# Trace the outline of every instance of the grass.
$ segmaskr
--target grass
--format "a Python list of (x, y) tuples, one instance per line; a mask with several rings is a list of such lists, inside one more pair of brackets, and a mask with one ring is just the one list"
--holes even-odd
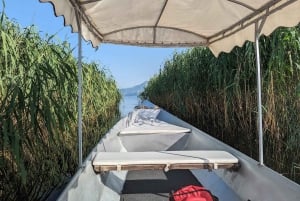
[[(0, 24), (0, 140), (1, 171), (0, 200), (45, 200), (55, 187), (64, 183), (76, 171), (77, 165), (77, 100), (77, 61), (72, 54), (72, 50), (67, 42), (60, 42), (54, 41), (54, 37), (41, 38), (33, 26), (22, 29), (15, 23), (8, 20), (2, 12)], [(121, 97), (114, 80), (97, 63), (83, 63), (83, 82), (83, 148), (85, 157), (99, 140), (104, 133), (114, 124), (119, 117), (119, 104)]]
[[(223, 53), (216, 59), (209, 50), (201, 47), (193, 48), (181, 53), (175, 53), (172, 58), (165, 62), (164, 67), (149, 82), (145, 91), (140, 95), (144, 98), (148, 99), (215, 137), (236, 148), (255, 159), (258, 159), (257, 115), (256, 69), (254, 43), (246, 42), (242, 48), (237, 47), (229, 54)], [(260, 42), (262, 73), (264, 146), (265, 144), (265, 164), (300, 184), (300, 177), (293, 175), (292, 169), (293, 163), (299, 163), (300, 159), (300, 100), (299, 95), (300, 73), (300, 26), (292, 28), (281, 28), (277, 30), (269, 37), (261, 37)]]

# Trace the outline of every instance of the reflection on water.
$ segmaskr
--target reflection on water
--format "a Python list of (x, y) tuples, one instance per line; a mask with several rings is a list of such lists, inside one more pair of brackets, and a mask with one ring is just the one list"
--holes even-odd
[(125, 116), (134, 109), (134, 107), (138, 105), (140, 100), (137, 96), (123, 96), (123, 99), (120, 104), (121, 117), (124, 117)]

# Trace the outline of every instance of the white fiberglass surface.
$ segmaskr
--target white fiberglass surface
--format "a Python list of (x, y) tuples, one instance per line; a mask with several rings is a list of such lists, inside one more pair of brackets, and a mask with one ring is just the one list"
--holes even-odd
[[(156, 135), (148, 135), (147, 141), (144, 135), (122, 137), (118, 136), (119, 131), (126, 126), (126, 119), (121, 120), (101, 141), (95, 148), (91, 156), (86, 162), (86, 166), (76, 174), (69, 186), (65, 190), (59, 200), (87, 200), (119, 200), (122, 189), (126, 179), (127, 171), (113, 171), (102, 175), (94, 173), (90, 165), (94, 156), (99, 152), (153, 151), (160, 150), (176, 151), (177, 150), (217, 150), (229, 152), (238, 159), (241, 165), (239, 171), (219, 170), (210, 171), (206, 170), (192, 170), (193, 175), (198, 179), (201, 184), (207, 188), (222, 201), (230, 199), (234, 201), (245, 200), (273, 200), (277, 201), (286, 200), (296, 201), (300, 200), (300, 186), (277, 173), (267, 167), (258, 165), (258, 162), (252, 159), (240, 152), (197, 129), (168, 113), (163, 110), (158, 117), (158, 119), (183, 127), (190, 128), (192, 132), (187, 134), (171, 135), (162, 135), (163, 137)], [(91, 188), (86, 187), (91, 186)]]

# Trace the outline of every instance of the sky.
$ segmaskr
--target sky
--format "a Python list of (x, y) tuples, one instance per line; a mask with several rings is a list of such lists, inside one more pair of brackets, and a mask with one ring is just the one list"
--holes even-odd
[[(83, 55), (83, 61), (89, 62), (94, 61), (100, 64), (101, 67), (105, 68), (108, 72), (116, 81), (119, 88), (125, 88), (134, 86), (150, 79), (154, 75), (158, 73), (160, 68), (162, 68), (165, 61), (171, 58), (174, 52), (180, 52), (185, 50), (182, 48), (160, 48), (138, 47), (122, 45), (105, 44), (101, 44), (97, 50), (95, 49), (88, 43), (83, 40), (83, 45), (82, 49)], [(56, 34), (56, 39), (62, 41), (67, 40), (75, 50), (73, 53), (76, 58), (77, 56), (78, 36), (76, 33), (72, 33), (70, 27), (64, 27), (64, 22), (63, 17), (55, 17), (52, 5), (49, 3), (40, 3), (39, 0), (5, 0), (5, 12), (8, 18), (18, 23), (23, 28), (34, 24), (42, 36), (47, 34), (50, 35)], [(2, 0), (0, 2), (0, 10), (3, 10)]]

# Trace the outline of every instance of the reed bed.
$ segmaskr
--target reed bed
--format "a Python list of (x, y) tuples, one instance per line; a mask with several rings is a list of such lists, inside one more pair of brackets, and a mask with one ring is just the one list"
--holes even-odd
[[(67, 42), (56, 42), (53, 36), (41, 38), (33, 26), (22, 29), (14, 22), (9, 21), (2, 12), (0, 20), (0, 132), (1, 179), (0, 188), (0, 200), (45, 200), (56, 187), (65, 183), (75, 172), (78, 164), (77, 143), (77, 61), (72, 54), (72, 50)], [(83, 142), (84, 156), (86, 156), (95, 145), (103, 134), (116, 122), (120, 115), (118, 107), (121, 97), (114, 80), (97, 63), (83, 63), (83, 75), (84, 79), (83, 86), (84, 93), (83, 98)]]
[[(241, 48), (237, 47), (229, 54), (223, 53), (216, 59), (207, 48), (193, 48), (180, 53), (176, 53), (166, 61), (160, 72), (151, 79), (141, 97), (148, 99), (217, 138), (245, 153), (254, 159), (258, 159), (257, 114), (256, 69), (254, 43), (246, 42)], [(300, 157), (300, 31), (300, 25), (293, 28), (281, 28), (277, 30), (269, 37), (260, 37), (260, 43), (262, 72), (264, 145), (265, 145), (264, 155), (266, 165), (300, 184), (300, 173), (299, 169)]]

